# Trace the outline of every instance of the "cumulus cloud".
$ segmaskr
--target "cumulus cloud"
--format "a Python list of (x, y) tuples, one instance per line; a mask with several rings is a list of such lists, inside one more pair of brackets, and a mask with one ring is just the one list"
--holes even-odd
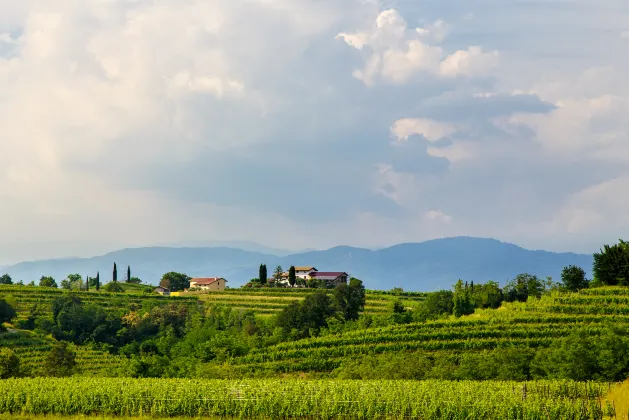
[(445, 39), (447, 32), (447, 25), (441, 20), (426, 28), (417, 28), (413, 31), (408, 29), (406, 20), (393, 8), (380, 13), (370, 31), (351, 33), (340, 32), (336, 37), (343, 40), (350, 46), (359, 50), (368, 49), (372, 52), (365, 57), (365, 65), (363, 69), (354, 71), (354, 76), (369, 86), (373, 85), (378, 77), (388, 83), (402, 84), (421, 74), (446, 77), (471, 76), (482, 74), (497, 64), (499, 55), (497, 51), (485, 52), (481, 47), (473, 46), (465, 50), (458, 50), (449, 55), (441, 47), (431, 45), (421, 39), (426, 38), (439, 42)]
[[(528, 21), (527, 4), (517, 18), (508, 4), (476, 4), (463, 10), (453, 2), (416, 5), (403, 1), (387, 11), (361, 1), (272, 0), (268, 1), (109, 2), (68, 0), (26, 1), (0, 3), (0, 195), (3, 207), (0, 246), (5, 263), (33, 257), (28, 244), (50, 242), (49, 255), (62, 256), (99, 249), (186, 240), (246, 239), (283, 247), (326, 247), (343, 243), (368, 246), (454, 235), (494, 236), (531, 246), (563, 249), (574, 244), (589, 250), (595, 230), (615, 240), (617, 228), (625, 226), (628, 204), (616, 193), (616, 201), (603, 198), (626, 183), (629, 136), (627, 121), (629, 86), (625, 76), (629, 63), (617, 49), (624, 45), (618, 36), (629, 12), (602, 0), (594, 23), (584, 1), (569, 5), (578, 18), (557, 27), (568, 5), (547, 6), (544, 20)], [(603, 45), (597, 39), (597, 25), (611, 35)]]

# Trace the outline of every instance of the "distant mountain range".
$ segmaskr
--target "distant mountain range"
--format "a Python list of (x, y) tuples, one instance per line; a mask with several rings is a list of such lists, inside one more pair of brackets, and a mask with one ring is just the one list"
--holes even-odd
[(37, 280), (43, 275), (50, 275), (59, 281), (71, 273), (94, 276), (99, 270), (103, 282), (109, 281), (114, 261), (118, 265), (119, 280), (125, 275), (127, 265), (131, 266), (133, 276), (141, 278), (144, 283), (157, 284), (162, 274), (171, 271), (183, 272), (191, 276), (222, 277), (228, 279), (230, 287), (238, 287), (257, 275), (259, 265), (265, 262), (270, 276), (278, 264), (286, 270), (292, 265), (311, 265), (320, 270), (331, 271), (344, 271), (364, 281), (367, 288), (385, 290), (397, 287), (415, 291), (432, 291), (450, 287), (459, 279), (478, 282), (493, 280), (503, 283), (520, 273), (529, 273), (544, 277), (551, 276), (558, 281), (563, 267), (572, 264), (582, 267), (589, 275), (592, 265), (592, 255), (529, 250), (493, 239), (466, 237), (453, 237), (422, 242), (401, 244), (377, 250), (343, 246), (335, 247), (327, 250), (302, 252), (290, 255), (277, 255), (257, 251), (226, 247), (153, 247), (124, 249), (91, 258), (70, 258), (25, 262), (6, 267), (2, 271), (10, 274), (15, 282)]

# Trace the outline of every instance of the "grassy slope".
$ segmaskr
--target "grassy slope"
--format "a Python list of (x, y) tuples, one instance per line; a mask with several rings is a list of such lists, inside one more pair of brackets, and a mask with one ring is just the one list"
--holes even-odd
[[(261, 315), (271, 315), (279, 311), (288, 303), (295, 300), (300, 301), (315, 290), (309, 289), (288, 289), (280, 288), (278, 289), (231, 289), (219, 292), (189, 293), (183, 294), (179, 296), (197, 296), (203, 301), (210, 304), (224, 304), (236, 309), (250, 309)], [(412, 308), (425, 298), (423, 293), (403, 293), (398, 296), (388, 293), (377, 291), (367, 291), (365, 313), (370, 314), (381, 314), (389, 312), (392, 301), (398, 299), (402, 301), (406, 307)]]
[(355, 358), (362, 355), (404, 351), (479, 351), (493, 348), (516, 345), (530, 347), (547, 346), (555, 339), (568, 335), (576, 328), (586, 327), (592, 335), (596, 335), (607, 322), (629, 326), (629, 288), (601, 288), (574, 293), (556, 293), (531, 302), (506, 304), (498, 310), (482, 310), (470, 316), (453, 319), (376, 328), (279, 344), (273, 347), (253, 352), (233, 361), (239, 370), (299, 371), (304, 368), (304, 362), (310, 359), (329, 360), (330, 364), (323, 364), (321, 370), (333, 369), (334, 363), (349, 357)]

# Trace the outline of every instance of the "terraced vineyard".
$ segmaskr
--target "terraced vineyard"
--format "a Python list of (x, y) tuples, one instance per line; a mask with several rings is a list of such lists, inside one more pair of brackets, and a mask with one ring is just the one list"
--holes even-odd
[[(0, 335), (0, 347), (6, 347), (10, 348), (19, 356), (22, 366), (32, 373), (36, 375), (41, 367), (47, 352), (49, 352), (56, 341), (49, 337), (43, 337), (27, 331), (21, 331), (15, 332), (4, 333)], [(76, 359), (79, 375), (90, 376), (114, 376), (116, 372), (121, 366), (125, 359), (102, 351), (80, 346), (70, 346), (76, 353)]]
[(497, 348), (519, 346), (533, 348), (549, 346), (553, 340), (567, 336), (577, 328), (585, 328), (590, 336), (599, 334), (609, 322), (622, 327), (629, 327), (629, 288), (602, 288), (586, 290), (580, 293), (556, 293), (531, 302), (505, 304), (501, 309), (480, 311), (476, 314), (456, 320), (444, 320), (354, 331), (341, 334), (282, 343), (269, 348), (254, 350), (247, 355), (233, 360), (238, 371), (245, 372), (261, 370), (280, 372), (311, 370), (329, 371), (340, 365), (340, 360), (365, 355), (405, 351), (478, 351)]
[[(186, 293), (179, 296), (196, 296), (204, 302), (211, 304), (224, 304), (234, 309), (251, 310), (261, 315), (271, 315), (283, 309), (289, 302), (303, 300), (309, 293), (313, 293), (314, 289), (238, 289), (200, 293)], [(403, 292), (397, 295), (391, 293), (375, 291), (367, 291), (365, 313), (370, 314), (381, 314), (390, 312), (390, 306), (393, 300), (399, 299), (406, 307), (413, 308), (425, 298), (425, 293)]]
[(51, 303), (58, 297), (70, 294), (74, 294), (86, 303), (91, 303), (112, 311), (127, 311), (131, 309), (163, 304), (174, 301), (194, 304), (199, 300), (195, 297), (176, 297), (166, 298), (155, 294), (135, 293), (111, 293), (91, 291), (71, 292), (53, 288), (18, 286), (13, 285), (9, 286), (3, 285), (0, 289), (0, 298), (5, 299), (15, 308), (18, 314), (18, 319), (25, 319), (33, 305), (38, 305), (38, 309), (45, 315), (52, 315)]

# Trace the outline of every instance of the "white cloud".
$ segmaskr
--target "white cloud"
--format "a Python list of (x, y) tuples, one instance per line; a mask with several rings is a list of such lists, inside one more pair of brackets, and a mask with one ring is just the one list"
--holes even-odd
[(499, 55), (497, 51), (484, 52), (481, 47), (473, 46), (465, 50), (459, 50), (448, 56), (441, 47), (433, 46), (421, 40), (423, 37), (440, 43), (447, 35), (448, 27), (442, 20), (426, 28), (417, 28), (413, 31), (408, 29), (406, 20), (393, 8), (379, 14), (370, 32), (339, 33), (336, 39), (342, 39), (350, 46), (359, 50), (364, 50), (368, 47), (372, 52), (365, 60), (365, 68), (353, 72), (354, 76), (370, 87), (374, 84), (378, 76), (389, 83), (404, 84), (417, 75), (424, 73), (443, 77), (472, 76), (480, 75), (497, 65)]
[(439, 210), (430, 210), (424, 214), (424, 218), (426, 221), (439, 223), (450, 224), (452, 221), (452, 217), (446, 214)]
[(439, 43), (443, 42), (446, 38), (450, 31), (450, 25), (446, 23), (442, 20), (438, 20), (433, 23), (428, 25), (423, 28), (416, 28), (415, 30), (421, 37), (433, 42)]
[(397, 141), (407, 140), (411, 135), (421, 135), (430, 141), (435, 141), (448, 136), (456, 132), (456, 128), (451, 124), (444, 123), (428, 119), (416, 118), (406, 118), (395, 121), (391, 129), (392, 134), (395, 136)]

